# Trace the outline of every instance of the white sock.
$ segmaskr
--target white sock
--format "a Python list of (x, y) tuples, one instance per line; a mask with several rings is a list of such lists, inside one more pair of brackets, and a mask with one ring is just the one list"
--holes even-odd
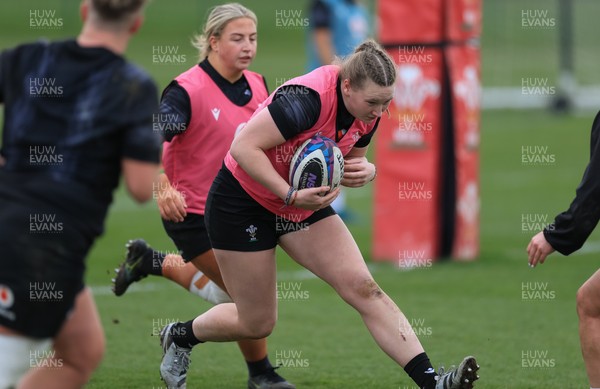
[(201, 272), (199, 270), (194, 276), (191, 281), (189, 288), (190, 292), (199, 296), (205, 300), (215, 305), (219, 305), (217, 304), (232, 302), (230, 296), (226, 293), (217, 285)]
[(50, 338), (40, 340), (19, 336), (10, 336), (2, 334), (0, 337), (0, 389), (8, 389), (16, 385), (23, 375), (25, 375), (32, 365), (31, 360), (37, 358), (38, 353), (42, 353), (49, 350), (52, 342)]

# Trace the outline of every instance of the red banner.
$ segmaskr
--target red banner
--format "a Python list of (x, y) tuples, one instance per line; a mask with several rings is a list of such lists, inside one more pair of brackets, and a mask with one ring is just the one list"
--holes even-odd
[(446, 0), (447, 24), (446, 39), (455, 42), (459, 41), (463, 42), (474, 38), (478, 38), (481, 34), (482, 3), (481, 0)]
[(385, 1), (379, 1), (378, 6), (379, 29), (378, 34), (380, 43), (384, 45), (389, 44), (394, 45), (400, 43), (408, 44), (419, 43), (435, 43), (440, 42), (443, 38), (444, 33), (443, 16), (443, 0), (389, 0)]
[(455, 137), (455, 148), (457, 193), (455, 233), (452, 257), (459, 259), (473, 259), (479, 254), (479, 212), (480, 208), (479, 171), (480, 107), (481, 96), (479, 47), (463, 45), (447, 48), (446, 52), (450, 71), (450, 80), (452, 88), (452, 100)]
[(397, 79), (394, 99), (390, 107), (390, 119), (381, 120), (376, 138), (376, 162), (378, 169), (378, 178), (375, 182), (373, 256), (375, 260), (397, 260), (400, 266), (420, 266), (436, 257), (438, 251), (439, 231), (439, 183), (441, 108), (441, 82), (442, 58), (440, 49), (423, 47), (409, 50), (401, 47), (388, 52), (397, 62)]
[[(453, 257), (460, 259), (473, 259), (479, 254), (479, 188), (478, 169), (480, 78), (479, 47), (468, 46), (481, 34), (481, 0), (378, 0), (379, 41), (385, 45), (397, 64), (397, 79), (394, 100), (390, 107), (392, 120), (382, 120), (376, 138), (378, 177), (375, 184), (373, 256), (374, 260), (395, 260), (402, 268), (428, 265), (443, 251), (450, 249)], [(455, 161), (441, 161), (442, 145), (454, 148)], [(443, 199), (455, 190), (456, 202), (451, 209), (442, 209)], [(451, 123), (443, 123), (442, 115), (450, 98), (452, 102)], [(443, 134), (452, 128), (454, 131), (454, 145), (443, 145)], [(453, 213), (456, 224), (441, 232), (442, 220)], [(456, 174), (456, 180), (442, 180), (441, 166), (452, 167), (444, 170), (449, 174)], [(450, 81), (450, 92), (442, 94), (442, 82), (448, 74)], [(452, 248), (440, 246), (447, 236), (453, 236)]]

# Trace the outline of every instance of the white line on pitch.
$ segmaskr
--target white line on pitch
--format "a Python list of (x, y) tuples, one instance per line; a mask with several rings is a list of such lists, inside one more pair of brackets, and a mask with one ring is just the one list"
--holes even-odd
[[(127, 294), (152, 291), (165, 290), (173, 287), (168, 283), (160, 282), (142, 282), (133, 284), (127, 289)], [(286, 281), (295, 280), (304, 280), (318, 278), (308, 270), (302, 269), (303, 270), (289, 271), (281, 271), (277, 273), (278, 280)], [(111, 285), (95, 285), (91, 286), (92, 291), (95, 296), (99, 296), (112, 295)]]

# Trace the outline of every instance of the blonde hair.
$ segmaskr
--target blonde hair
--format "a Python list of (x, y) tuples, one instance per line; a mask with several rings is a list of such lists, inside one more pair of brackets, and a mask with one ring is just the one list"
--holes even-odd
[(249, 18), (257, 25), (257, 18), (254, 12), (238, 3), (229, 3), (213, 7), (208, 16), (205, 24), (202, 33), (194, 37), (192, 43), (199, 51), (200, 60), (206, 59), (211, 50), (209, 40), (211, 36), (219, 37), (226, 26), (232, 20), (240, 18)]
[(395, 83), (396, 75), (396, 69), (392, 59), (379, 44), (372, 40), (367, 40), (355, 48), (354, 53), (342, 59), (336, 59), (335, 63), (340, 66), (340, 77), (343, 79), (349, 79), (350, 83), (353, 87), (358, 89), (362, 88), (365, 80), (369, 79), (379, 86), (390, 86)]
[(88, 0), (91, 8), (93, 11), (99, 18), (103, 22), (113, 24), (119, 24), (128, 22), (142, 10), (147, 0)]

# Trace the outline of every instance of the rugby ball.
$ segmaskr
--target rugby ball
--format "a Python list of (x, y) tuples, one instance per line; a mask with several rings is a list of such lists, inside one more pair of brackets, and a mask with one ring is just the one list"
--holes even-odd
[(295, 152), (290, 164), (289, 181), (290, 185), (299, 190), (307, 188), (323, 186), (330, 186), (330, 192), (339, 187), (344, 171), (344, 158), (341, 151), (335, 142), (329, 138), (319, 135), (315, 135), (301, 144)]

